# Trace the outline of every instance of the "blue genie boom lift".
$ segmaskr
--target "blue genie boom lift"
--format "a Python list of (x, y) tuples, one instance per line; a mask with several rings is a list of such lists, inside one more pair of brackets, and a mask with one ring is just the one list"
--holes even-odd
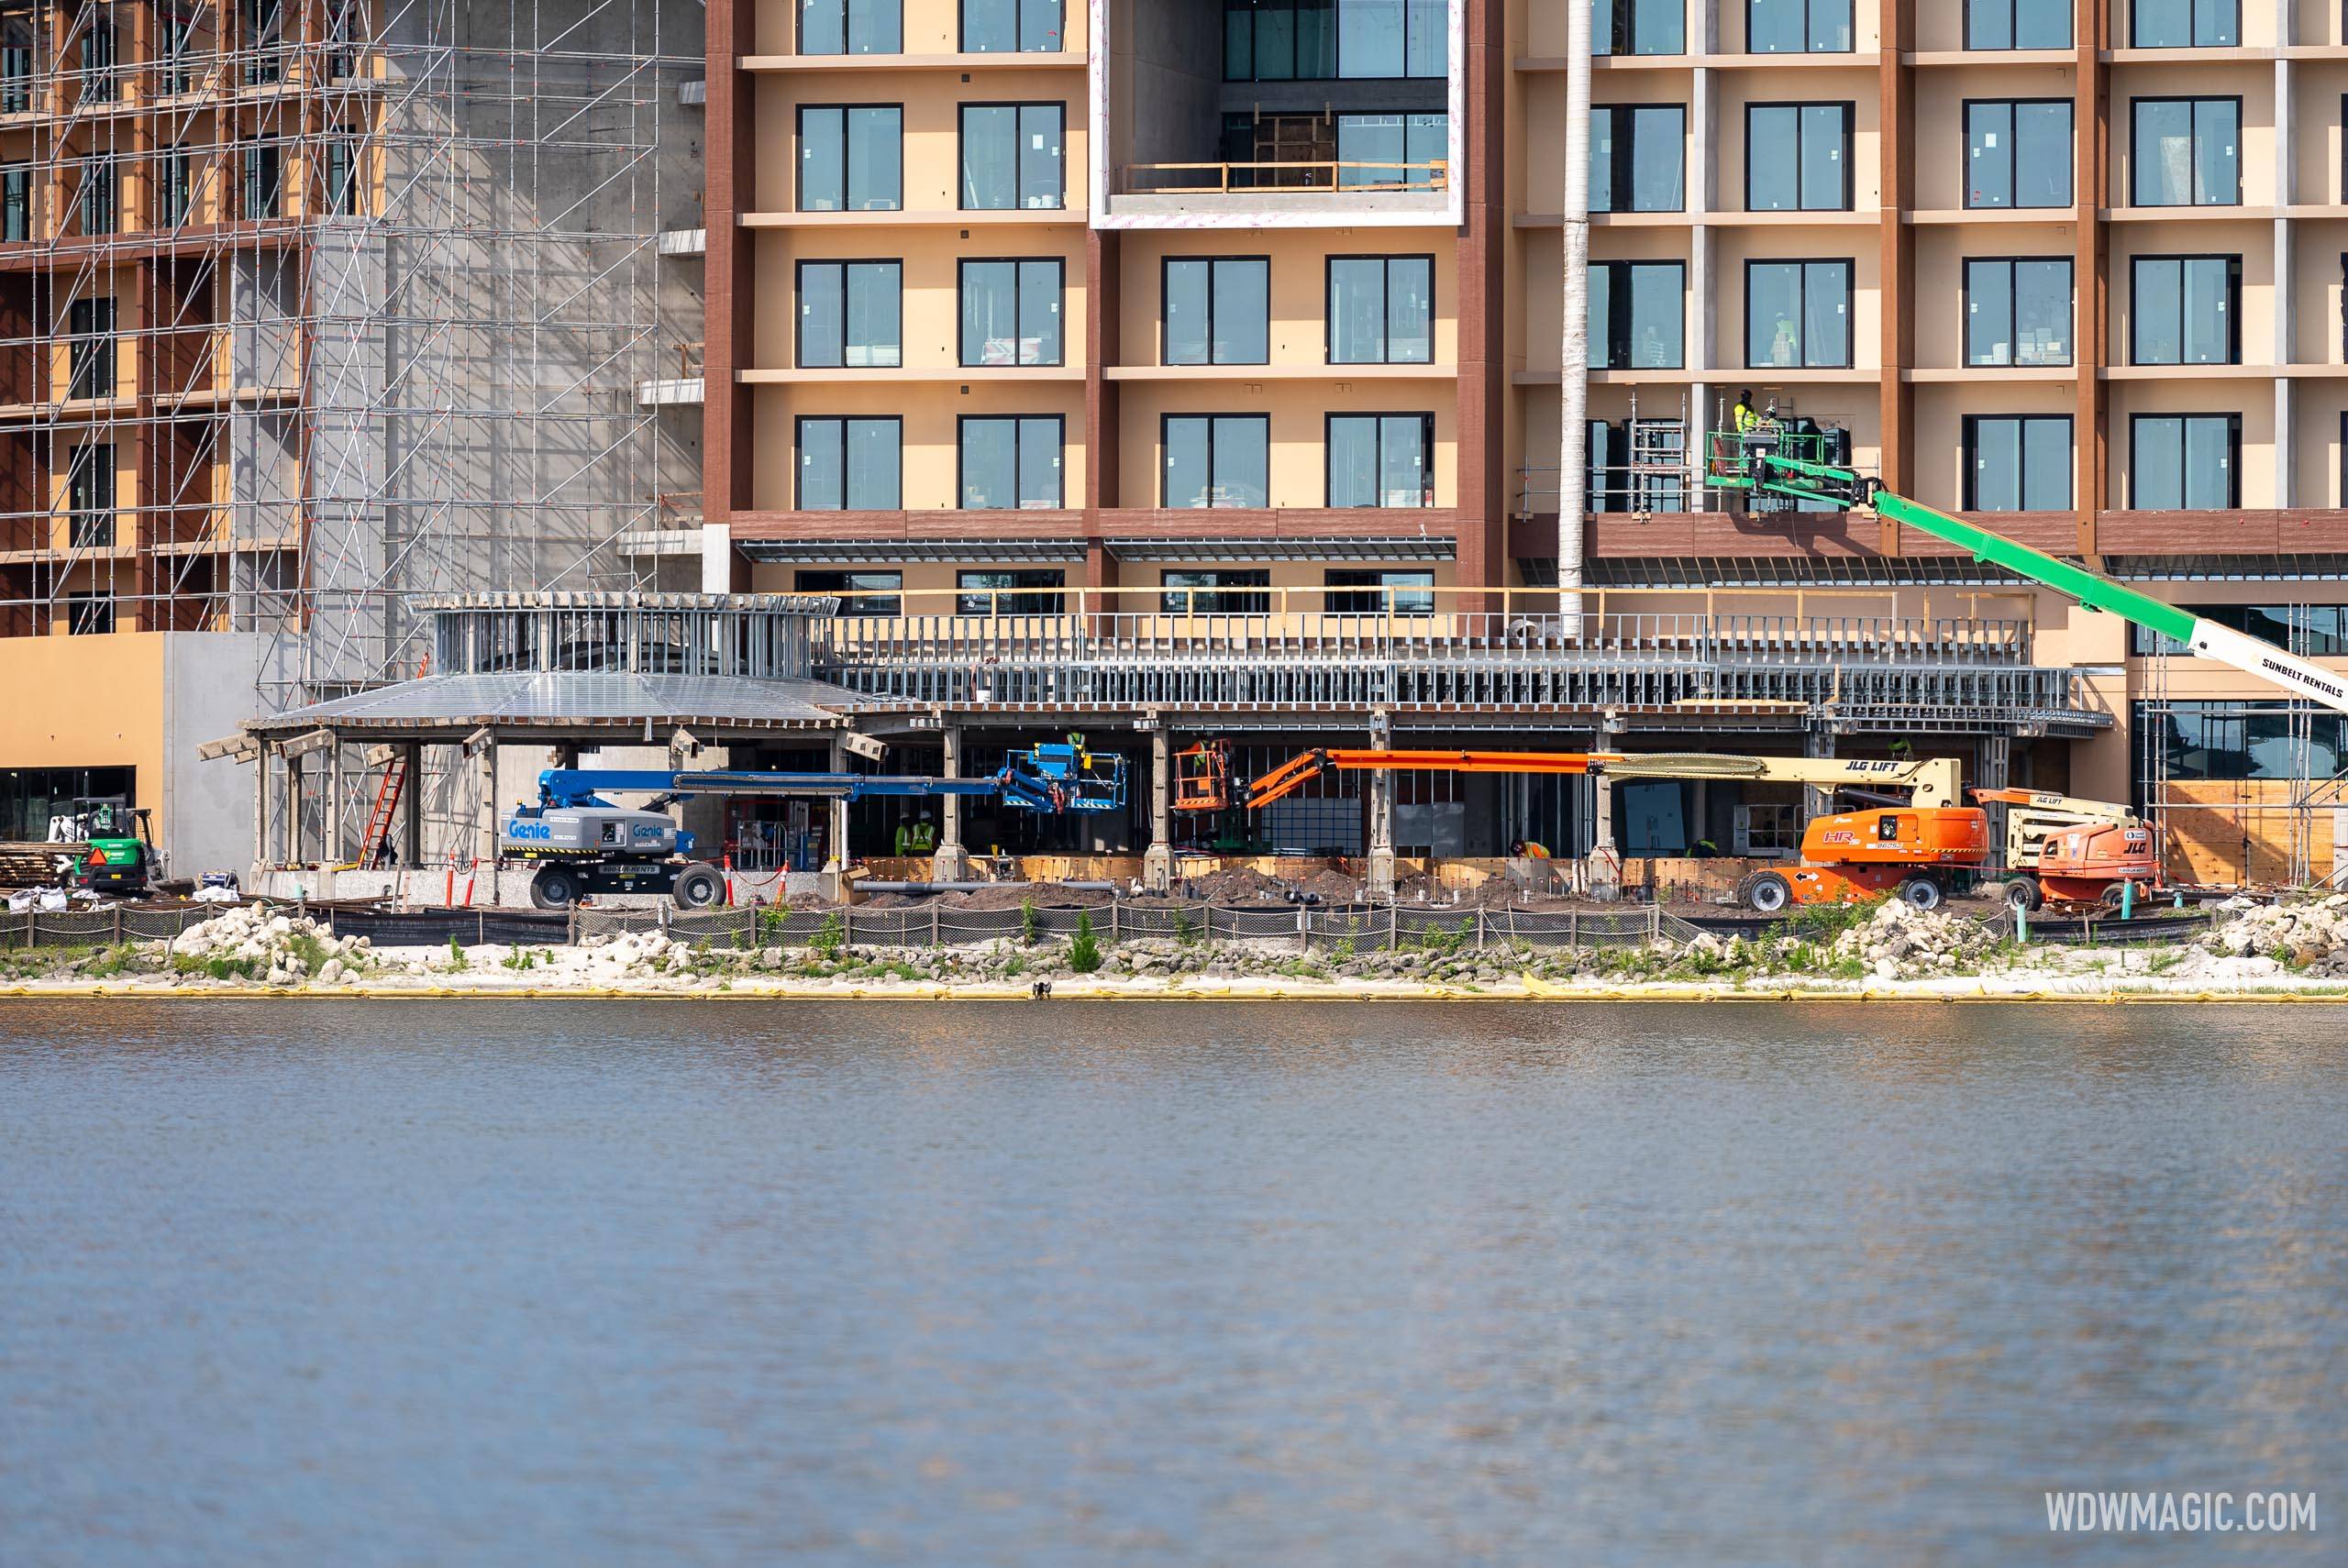
[[(555, 768), (540, 773), (538, 803), (515, 808), (500, 825), (500, 854), (540, 865), (530, 888), (533, 904), (545, 911), (569, 908), (584, 896), (601, 893), (666, 893), (682, 909), (709, 908), (725, 899), (725, 880), (716, 868), (693, 857), (695, 836), (679, 828), (665, 812), (669, 803), (699, 795), (856, 800), (870, 797), (999, 799), (1008, 808), (1043, 812), (1122, 810), (1125, 802), (1125, 761), (1121, 755), (1091, 753), (1079, 735), (1011, 753), (998, 774), (968, 779), (902, 775), (715, 770)], [(653, 796), (642, 808), (619, 807), (604, 796), (632, 793)]]

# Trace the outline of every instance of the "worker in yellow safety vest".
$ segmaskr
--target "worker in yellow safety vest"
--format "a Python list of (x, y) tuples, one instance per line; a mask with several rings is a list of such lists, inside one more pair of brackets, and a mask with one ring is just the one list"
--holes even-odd
[(1748, 389), (1741, 392), (1733, 411), (1733, 427), (1739, 436), (1748, 435), (1758, 429), (1763, 419), (1753, 404), (1754, 393)]
[(895, 854), (901, 857), (932, 855), (936, 849), (936, 830), (930, 812), (925, 807), (921, 812), (917, 821), (900, 823), (895, 840)]

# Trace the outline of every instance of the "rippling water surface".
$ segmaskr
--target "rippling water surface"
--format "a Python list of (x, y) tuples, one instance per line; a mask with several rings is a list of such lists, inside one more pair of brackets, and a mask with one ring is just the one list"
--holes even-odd
[[(2348, 1010), (2143, 1008), (621, 1004), (537, 1000), (441, 1004), (0, 1003), (0, 1561), (8, 1563), (1909, 1563), (2340, 1561), (2348, 1352)], [(2049, 1540), (2049, 1487), (2317, 1491), (2316, 1537)]]

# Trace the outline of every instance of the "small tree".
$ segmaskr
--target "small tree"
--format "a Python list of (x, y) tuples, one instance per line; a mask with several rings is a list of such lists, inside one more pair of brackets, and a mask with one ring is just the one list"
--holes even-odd
[(1020, 906), (1021, 924), (1021, 940), (1024, 944), (1032, 945), (1037, 942), (1039, 934), (1037, 909), (1031, 899), (1024, 899)]
[(1069, 963), (1071, 969), (1080, 974), (1092, 973), (1102, 966), (1102, 957), (1088, 911), (1080, 911), (1079, 922), (1069, 952)]
[(828, 960), (837, 954), (846, 944), (847, 933), (842, 914), (836, 911), (827, 915), (822, 926), (810, 941), (811, 947), (820, 957)]

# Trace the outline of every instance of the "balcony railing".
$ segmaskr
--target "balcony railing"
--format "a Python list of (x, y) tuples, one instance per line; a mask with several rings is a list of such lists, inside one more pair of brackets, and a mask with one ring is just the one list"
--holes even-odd
[(1328, 160), (1299, 161), (1146, 163), (1123, 167), (1122, 193), (1136, 195), (1218, 194), (1316, 191), (1370, 193), (1412, 191), (1438, 192), (1447, 188), (1447, 160), (1394, 162)]

